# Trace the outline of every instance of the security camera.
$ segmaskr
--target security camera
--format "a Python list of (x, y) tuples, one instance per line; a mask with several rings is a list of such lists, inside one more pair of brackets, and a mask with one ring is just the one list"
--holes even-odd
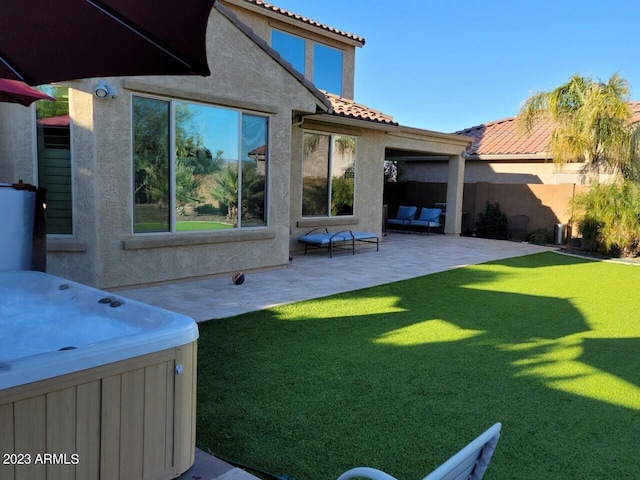
[(113, 99), (117, 98), (118, 94), (117, 90), (113, 86), (109, 85), (103, 80), (99, 80), (98, 85), (94, 88), (94, 93), (97, 98), (104, 99)]

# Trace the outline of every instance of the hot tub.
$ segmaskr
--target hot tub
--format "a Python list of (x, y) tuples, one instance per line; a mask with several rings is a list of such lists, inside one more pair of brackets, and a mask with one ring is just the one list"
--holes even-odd
[(195, 449), (196, 364), (198, 328), (191, 318), (43, 273), (30, 271), (0, 272), (0, 456), (0, 478), (66, 478), (89, 479), (173, 479), (193, 465)]

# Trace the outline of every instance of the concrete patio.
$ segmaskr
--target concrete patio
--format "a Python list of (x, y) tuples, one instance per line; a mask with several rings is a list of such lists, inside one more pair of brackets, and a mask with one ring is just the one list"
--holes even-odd
[[(187, 315), (199, 322), (227, 317), (274, 306), (407, 279), (473, 264), (553, 250), (557, 248), (505, 241), (451, 236), (389, 233), (381, 240), (378, 253), (370, 244), (356, 245), (356, 255), (339, 254), (330, 259), (326, 249), (295, 254), (288, 267), (265, 271), (247, 272), (244, 284), (237, 286), (232, 283), (230, 276), (217, 277), (119, 290), (121, 295)], [(179, 480), (256, 480), (256, 477), (198, 449), (194, 466), (181, 476)]]

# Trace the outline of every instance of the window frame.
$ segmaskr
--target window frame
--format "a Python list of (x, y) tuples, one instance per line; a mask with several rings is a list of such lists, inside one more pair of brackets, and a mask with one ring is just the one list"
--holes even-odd
[[(73, 119), (70, 113), (71, 98), (73, 89), (66, 84), (61, 83), (43, 85), (37, 89), (46, 93), (46, 87), (62, 87), (67, 89), (67, 93), (69, 124), (69, 151), (70, 171), (71, 227), (71, 233), (46, 233), (47, 238), (55, 238), (68, 239), (75, 238), (77, 232), (75, 220), (77, 216), (75, 176), (76, 168), (74, 143), (75, 127)], [(37, 108), (38, 102), (34, 102), (30, 107), (33, 127), (32, 135), (34, 180), (35, 186), (40, 186), (40, 170), (39, 145), (37, 118)]]
[[(131, 95), (130, 131), (131, 171), (132, 176), (130, 190), (131, 212), (131, 231), (134, 236), (146, 237), (156, 235), (180, 235), (213, 234), (233, 231), (238, 232), (247, 232), (269, 228), (270, 180), (270, 161), (272, 137), (271, 129), (272, 117), (270, 113), (186, 99), (136, 92)], [(237, 144), (238, 152), (237, 166), (239, 171), (238, 188), (238, 204), (242, 203), (242, 133), (243, 115), (265, 118), (266, 123), (266, 139), (264, 205), (264, 225), (256, 225), (242, 226), (242, 220), (239, 214), (238, 224), (229, 229), (177, 230), (176, 225), (176, 160), (177, 156), (176, 147), (176, 107), (177, 103), (183, 103), (231, 111), (237, 113), (238, 117), (236, 126), (238, 134)], [(136, 175), (134, 121), (134, 104), (135, 98), (142, 98), (161, 101), (169, 103), (169, 194), (169, 229), (165, 231), (135, 231), (135, 189)]]

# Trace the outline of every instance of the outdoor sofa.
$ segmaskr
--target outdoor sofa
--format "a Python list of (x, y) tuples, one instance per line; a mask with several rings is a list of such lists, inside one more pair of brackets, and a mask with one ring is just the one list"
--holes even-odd
[(410, 228), (415, 231), (417, 228), (424, 229), (426, 228), (427, 234), (429, 234), (431, 228), (437, 228), (441, 227), (440, 218), (442, 214), (442, 209), (438, 208), (422, 208), (419, 217), (415, 219), (410, 222)]
[(411, 222), (413, 221), (417, 210), (417, 206), (399, 206), (396, 216), (387, 220), (387, 224), (392, 228), (399, 229), (403, 231), (410, 229)]

